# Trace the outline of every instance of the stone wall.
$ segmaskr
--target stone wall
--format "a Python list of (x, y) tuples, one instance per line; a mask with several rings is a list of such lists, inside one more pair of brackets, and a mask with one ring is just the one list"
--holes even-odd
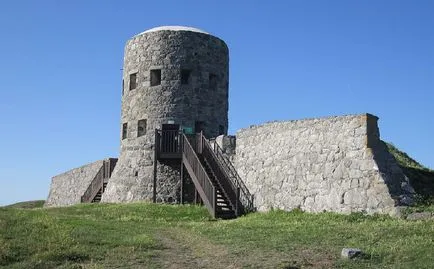
[(49, 207), (56, 206), (67, 206), (75, 204), (81, 203), (81, 197), (85, 192), (92, 181), (100, 169), (103, 165), (103, 159), (95, 162), (76, 168), (61, 174), (53, 177), (52, 180), (49, 195), (44, 206)]
[(396, 206), (411, 203), (412, 189), (404, 175), (385, 145), (380, 139), (377, 124), (377, 117), (369, 114), (268, 123), (240, 130), (236, 136), (236, 146), (235, 165), (241, 177), (245, 182), (251, 193), (255, 195), (255, 205), (259, 211), (274, 209), (291, 210), (297, 208), (305, 211), (314, 212), (330, 211), (346, 213), (353, 212), (382, 213), (394, 214)]
[(236, 136), (230, 135), (231, 136), (225, 135), (221, 135), (213, 139), (210, 140), (211, 146), (213, 146), (213, 143), (217, 143), (218, 145), (222, 150), (223, 155), (224, 155), (233, 163), (235, 162), (236, 146)]

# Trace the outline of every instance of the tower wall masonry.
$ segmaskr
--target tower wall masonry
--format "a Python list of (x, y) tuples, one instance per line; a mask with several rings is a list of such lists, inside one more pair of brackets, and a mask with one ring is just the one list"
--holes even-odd
[[(161, 27), (146, 31), (132, 38), (126, 43), (124, 57), (122, 106), (120, 127), (121, 147), (119, 159), (102, 199), (103, 202), (124, 202), (140, 200), (151, 200), (153, 196), (154, 130), (166, 123), (172, 122), (183, 127), (194, 129), (199, 121), (206, 136), (213, 137), (227, 132), (228, 122), (228, 100), (229, 58), (227, 45), (220, 39), (197, 29), (182, 27)], [(179, 202), (180, 184), (179, 175), (180, 161), (174, 162), (158, 162), (156, 192), (158, 202)], [(146, 123), (146, 127), (142, 127), (139, 137), (139, 120)]]

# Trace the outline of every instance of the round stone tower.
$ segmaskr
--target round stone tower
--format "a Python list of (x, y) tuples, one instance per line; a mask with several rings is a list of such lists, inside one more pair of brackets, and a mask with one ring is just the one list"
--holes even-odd
[(179, 200), (180, 177), (179, 179), (180, 162), (157, 162), (157, 181), (154, 191), (154, 162), (155, 130), (169, 125), (190, 132), (203, 131), (208, 138), (226, 134), (228, 125), (228, 97), (229, 63), (228, 48), (224, 41), (199, 29), (179, 26), (165, 26), (151, 29), (135, 36), (126, 43), (124, 55), (122, 101), (120, 129), (121, 147), (119, 159), (103, 195), (102, 201), (113, 202), (144, 200), (152, 200), (155, 189), (158, 202), (175, 202)]

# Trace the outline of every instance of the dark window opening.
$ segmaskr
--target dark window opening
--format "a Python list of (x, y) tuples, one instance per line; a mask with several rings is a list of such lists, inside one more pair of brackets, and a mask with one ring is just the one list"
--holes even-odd
[(124, 94), (124, 78), (122, 81), (122, 97)]
[(190, 77), (191, 71), (192, 70), (182, 69), (181, 72), (181, 84), (189, 84)]
[(147, 120), (145, 119), (141, 119), (143, 120), (139, 120), (138, 123), (137, 135), (138, 137), (142, 136), (146, 134)]
[(201, 133), (199, 132), (204, 131), (205, 123), (202, 121), (196, 121), (195, 124), (195, 133)]
[(135, 74), (130, 74), (130, 80), (129, 89), (130, 91), (135, 89), (137, 86), (137, 73), (133, 73)]
[(210, 73), (209, 76), (209, 88), (212, 89), (216, 89), (217, 85), (217, 76), (214, 74)]
[(138, 175), (138, 171), (135, 171), (135, 177), (139, 176)]
[(123, 123), (122, 130), (122, 139), (126, 139), (127, 137), (127, 128), (128, 124), (127, 123)]
[(151, 77), (150, 85), (152, 86), (156, 86), (161, 84), (161, 69), (155, 69), (150, 71), (150, 79)]
[(228, 99), (229, 97), (229, 84), (226, 80), (225, 87), (225, 98)]
[(224, 126), (223, 125), (219, 125), (219, 135), (223, 135), (224, 133)]

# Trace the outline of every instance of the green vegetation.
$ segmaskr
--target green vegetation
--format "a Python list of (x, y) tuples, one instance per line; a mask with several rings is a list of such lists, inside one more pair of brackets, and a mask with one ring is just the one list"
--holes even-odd
[(427, 208), (432, 210), (434, 203), (434, 171), (422, 165), (416, 161), (407, 154), (403, 152), (390, 143), (386, 143), (387, 146), (390, 153), (394, 156), (404, 173), (409, 179), (411, 184), (417, 193), (416, 198), (417, 206), (420, 208)]
[[(432, 252), (434, 245), (434, 220), (410, 221), (389, 218), (385, 216), (364, 216), (360, 214), (342, 215), (330, 213), (310, 214), (297, 211), (289, 212), (274, 211), (267, 213), (256, 213), (233, 220), (225, 221), (209, 219), (205, 208), (194, 206), (161, 205), (142, 203), (132, 204), (84, 204), (66, 208), (23, 209), (0, 207), (0, 268), (434, 268), (434, 258)], [(367, 254), (356, 260), (347, 261), (340, 259), (340, 252), (343, 247), (359, 247)]]
[(434, 171), (429, 169), (426, 167), (422, 165), (412, 158), (406, 153), (400, 150), (390, 143), (386, 143), (387, 146), (390, 153), (394, 156), (398, 163), (401, 167), (406, 167), (418, 169), (426, 171), (429, 171), (434, 172)]
[[(409, 221), (382, 216), (365, 216), (361, 214), (341, 215), (332, 213), (312, 214), (296, 211), (290, 212), (274, 211), (267, 213), (256, 213), (233, 220), (225, 221), (209, 219), (207, 211), (203, 207), (172, 205), (160, 205), (144, 203), (124, 204), (84, 204), (66, 208), (42, 208), (44, 201), (28, 201), (0, 208), (0, 268), (86, 268), (90, 269), (107, 268), (313, 268), (434, 268), (434, 220)], [(434, 211), (434, 171), (423, 166), (391, 144), (386, 144), (396, 159), (418, 194), (419, 202), (417, 207), (408, 209), (408, 213), (416, 211)], [(344, 260), (339, 257), (342, 247), (355, 247), (363, 249), (365, 255), (354, 260)]]
[(36, 208), (42, 208), (45, 202), (44, 200), (36, 200), (34, 201), (29, 201), (21, 202), (13, 204), (7, 206), (5, 207), (14, 208), (25, 208), (29, 209)]

